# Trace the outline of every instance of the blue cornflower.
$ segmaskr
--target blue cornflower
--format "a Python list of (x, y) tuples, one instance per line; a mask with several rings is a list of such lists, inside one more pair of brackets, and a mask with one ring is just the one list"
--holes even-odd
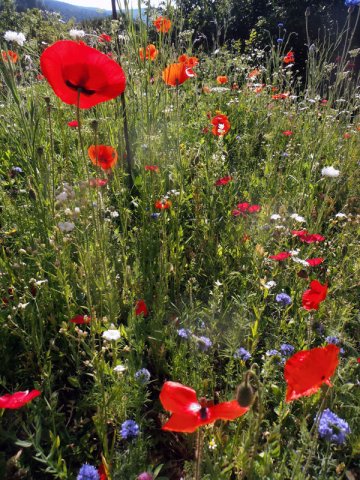
[(322, 413), (319, 421), (318, 430), (319, 436), (324, 439), (333, 443), (341, 444), (345, 443), (346, 437), (351, 431), (349, 426), (347, 422), (339, 417), (329, 409), (325, 409)]
[(292, 345), (288, 344), (282, 344), (280, 347), (280, 351), (282, 355), (287, 356), (288, 356), (292, 355), (295, 350), (295, 349)]
[(283, 43), (284, 39), (283, 41), (283, 38), (278, 38), (277, 41), (278, 44)]
[(23, 171), (21, 167), (13, 166), (12, 168), (11, 166), (11, 171), (17, 173), (23, 173)]
[(160, 216), (160, 213), (156, 212), (155, 213), (151, 213), (151, 218), (155, 220), (158, 220)]
[(207, 337), (203, 336), (197, 338), (198, 342), (198, 346), (201, 351), (205, 351), (209, 349), (212, 345), (212, 341)]
[(204, 321), (200, 318), (196, 318), (195, 323), (196, 321), (196, 326), (200, 329), (204, 329), (206, 326)]
[(146, 384), (144, 383), (148, 383), (151, 377), (151, 375), (149, 371), (145, 368), (142, 368), (135, 373), (135, 379), (141, 383)]
[(360, 0), (345, 0), (345, 5), (348, 6), (360, 6)]
[(80, 469), (77, 478), (77, 480), (100, 480), (100, 478), (99, 474), (97, 470), (94, 466), (88, 464), (84, 464)]
[(188, 339), (191, 335), (191, 331), (189, 329), (181, 328), (182, 329), (178, 329), (177, 332), (178, 336), (184, 339)]
[(291, 297), (287, 294), (282, 292), (282, 293), (277, 294), (275, 298), (276, 302), (280, 303), (283, 306), (291, 305), (292, 301)]
[(325, 338), (325, 341), (329, 344), (339, 345), (340, 343), (340, 339), (338, 337), (334, 336), (329, 336)]
[(280, 352), (278, 350), (274, 349), (266, 351), (266, 356), (270, 356), (268, 357), (275, 356), (280, 356)]
[(284, 24), (280, 22), (279, 24), (278, 22), (278, 27), (281, 28), (285, 25)]
[(130, 440), (137, 437), (139, 434), (140, 430), (138, 424), (133, 420), (126, 420), (126, 421), (122, 423), (120, 431), (120, 433), (123, 439), (128, 439)]
[(235, 358), (239, 358), (244, 361), (248, 360), (252, 357), (251, 356), (250, 352), (245, 349), (246, 348), (241, 347), (235, 352), (234, 357)]

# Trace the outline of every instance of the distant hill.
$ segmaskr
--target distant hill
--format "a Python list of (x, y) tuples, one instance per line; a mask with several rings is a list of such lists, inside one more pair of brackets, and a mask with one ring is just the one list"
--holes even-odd
[(68, 4), (60, 1), (54, 0), (43, 0), (44, 9), (60, 13), (62, 18), (66, 21), (74, 17), (76, 21), (80, 21), (90, 19), (99, 18), (103, 18), (111, 15), (111, 10), (100, 9), (96, 8), (88, 7), (82, 7)]

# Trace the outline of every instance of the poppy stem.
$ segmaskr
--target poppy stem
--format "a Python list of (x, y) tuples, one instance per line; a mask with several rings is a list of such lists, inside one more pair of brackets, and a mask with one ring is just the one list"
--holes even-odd
[(194, 480), (200, 480), (201, 466), (202, 457), (203, 437), (203, 433), (201, 428), (197, 429), (196, 440), (195, 461), (195, 473)]

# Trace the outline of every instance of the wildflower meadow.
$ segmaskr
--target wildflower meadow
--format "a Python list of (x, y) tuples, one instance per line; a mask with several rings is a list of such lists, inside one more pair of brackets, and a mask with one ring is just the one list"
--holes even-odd
[(185, 2), (143, 8), (135, 19), (127, 1), (113, 10), (113, 17), (80, 24), (62, 21), (58, 14), (34, 9), (16, 14), (12, 0), (3, 0), (0, 33), (0, 480), (243, 480), (360, 479), (360, 368), (359, 301), (360, 163), (359, 0), (340, 1), (345, 23), (314, 38), (308, 28), (312, 13), (304, 1), (305, 46), (294, 48), (296, 35), (280, 17), (274, 35), (259, 23), (244, 41), (226, 38), (224, 24), (209, 44), (196, 30), (186, 29)]

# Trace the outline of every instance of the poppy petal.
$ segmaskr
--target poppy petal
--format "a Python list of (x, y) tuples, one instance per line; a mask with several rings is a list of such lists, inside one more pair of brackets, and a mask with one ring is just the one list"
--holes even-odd
[(162, 430), (179, 432), (186, 433), (191, 433), (195, 431), (198, 427), (204, 424), (197, 415), (193, 415), (189, 414), (185, 415), (177, 414), (173, 414), (167, 422), (162, 426)]
[(161, 402), (164, 409), (177, 414), (183, 415), (190, 414), (199, 410), (201, 407), (197, 399), (197, 396), (195, 390), (176, 382), (166, 381), (163, 386), (159, 397)]
[(31, 391), (23, 391), (17, 392), (13, 394), (7, 394), (0, 397), (0, 408), (16, 409), (21, 407), (33, 399), (41, 394), (41, 392), (37, 390), (33, 390)]
[(226, 420), (232, 420), (237, 418), (245, 414), (249, 409), (248, 407), (245, 408), (240, 406), (236, 400), (231, 401), (219, 403), (219, 404), (209, 407), (209, 416), (212, 421), (219, 419)]

